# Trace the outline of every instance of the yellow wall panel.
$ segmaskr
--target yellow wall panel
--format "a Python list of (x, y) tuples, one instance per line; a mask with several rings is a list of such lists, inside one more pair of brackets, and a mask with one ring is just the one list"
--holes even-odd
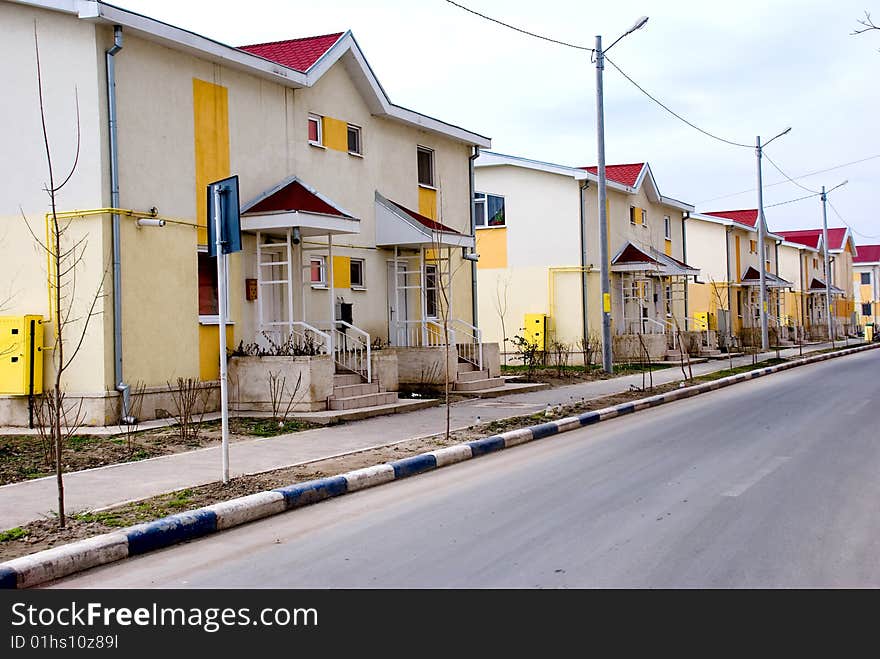
[(333, 282), (334, 288), (351, 288), (351, 261), (350, 257), (344, 256), (333, 256)]
[[(200, 380), (209, 381), (219, 379), (219, 325), (199, 325)], [(227, 350), (234, 349), (234, 326), (228, 324), (226, 328), (227, 336)]]
[(230, 166), (228, 115), (228, 93), (225, 87), (193, 78), (193, 98), (195, 153), (195, 188), (199, 244), (207, 244), (207, 195), (206, 188), (209, 183), (230, 176)]
[(437, 195), (436, 190), (422, 187), (419, 187), (418, 194), (418, 212), (422, 215), (434, 220), (437, 220)]
[(872, 297), (872, 285), (869, 284), (865, 285), (859, 284), (860, 300), (863, 302), (867, 302), (871, 301)]
[(666, 255), (671, 257), (672, 255), (672, 241), (666, 238), (665, 242), (664, 251)]
[(476, 235), (476, 248), (479, 255), (478, 265), (478, 269), (507, 268), (507, 243), (506, 228), (497, 228), (495, 229), (487, 229), (477, 230)]
[(347, 122), (330, 117), (324, 116), (322, 120), (322, 129), (323, 145), (328, 148), (348, 152), (348, 147)]

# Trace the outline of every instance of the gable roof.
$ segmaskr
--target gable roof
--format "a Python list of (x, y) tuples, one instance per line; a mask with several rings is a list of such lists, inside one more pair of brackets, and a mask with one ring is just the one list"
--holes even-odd
[(650, 247), (648, 252), (629, 241), (625, 245), (612, 260), (612, 271), (623, 272), (642, 271), (646, 272), (650, 271), (662, 276), (699, 276), (700, 270)]
[(779, 231), (778, 233), (787, 241), (804, 245), (814, 249), (820, 249), (822, 242), (822, 230), (796, 230), (794, 231)]
[(345, 33), (340, 32), (331, 34), (242, 46), (238, 48), (272, 61), (277, 62), (298, 71), (307, 72)]
[(702, 214), (727, 219), (751, 228), (755, 228), (757, 224), (757, 219), (758, 213), (757, 209), (744, 209), (742, 210), (712, 211), (703, 212)]
[[(606, 165), (606, 178), (633, 188), (637, 187), (637, 183), (645, 170), (646, 163), (641, 163), (622, 164), (612, 165)], [(581, 168), (587, 171), (598, 176), (598, 166), (589, 166)]]
[[(343, 32), (329, 47), (323, 48), (333, 35), (275, 42), (277, 49), (268, 44), (256, 44), (242, 49), (125, 9), (95, 0), (11, 0), (15, 2), (70, 15), (82, 20), (123, 28), (123, 34), (131, 34), (174, 50), (295, 89), (313, 86), (336, 62), (341, 62), (373, 115), (383, 117), (468, 144), (488, 148), (491, 144), (490, 138), (393, 104), (379, 82), (350, 31)], [(255, 54), (245, 48), (260, 49), (265, 55)], [(305, 67), (306, 71), (298, 70), (296, 66)]]
[(476, 244), (474, 236), (466, 235), (452, 228), (416, 212), (399, 203), (389, 200), (376, 190), (375, 195), (376, 225), (376, 245), (386, 247), (392, 246), (421, 247), (441, 245), (445, 246), (472, 247)]
[(854, 263), (880, 263), (880, 244), (876, 244), (872, 245), (858, 245), (858, 251), (857, 256), (853, 258)]
[[(854, 260), (858, 254), (856, 246), (848, 228), (841, 228), (837, 227), (828, 229), (828, 247), (830, 252), (842, 252), (845, 246), (849, 241)], [(818, 248), (822, 243), (823, 229), (807, 229), (805, 230), (800, 230), (777, 232), (787, 240), (803, 244), (811, 247)]]
[[(781, 288), (794, 286), (794, 284), (768, 271), (765, 271), (765, 281), (767, 286)], [(741, 278), (741, 283), (748, 285), (755, 285), (760, 283), (760, 272), (752, 266), (749, 266), (743, 274)]]
[(294, 212), (306, 212), (339, 217), (349, 219), (358, 219), (297, 177), (293, 176), (244, 205), (240, 211), (244, 214)]

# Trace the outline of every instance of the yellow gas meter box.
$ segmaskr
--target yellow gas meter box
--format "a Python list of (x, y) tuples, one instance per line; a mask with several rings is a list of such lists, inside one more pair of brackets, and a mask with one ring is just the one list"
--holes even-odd
[(25, 395), (42, 393), (43, 379), (43, 321), (40, 315), (0, 317), (0, 394)]
[(545, 350), (545, 341), (547, 330), (547, 315), (542, 313), (534, 313), (530, 314), (525, 314), (524, 324), (525, 338), (531, 343), (537, 346), (540, 351)]

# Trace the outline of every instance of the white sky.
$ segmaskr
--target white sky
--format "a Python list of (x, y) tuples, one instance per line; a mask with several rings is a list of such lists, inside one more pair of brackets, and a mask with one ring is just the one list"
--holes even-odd
[[(647, 26), (623, 39), (609, 54), (624, 71), (673, 109), (704, 129), (734, 141), (752, 144), (758, 133), (766, 140), (790, 125), (793, 131), (772, 144), (765, 152), (791, 177), (880, 154), (876, 130), (880, 31), (850, 37), (867, 6), (854, 0), (744, 0), (726, 4), (680, 0), (641, 2), (458, 0), (480, 12), (562, 40), (592, 46), (596, 34), (602, 34), (606, 47), (644, 13), (650, 16)], [(596, 163), (595, 116), (595, 71), (587, 53), (539, 41), (477, 18), (441, 0), (324, 0), (318, 3), (295, 0), (116, 0), (116, 4), (235, 46), (351, 29), (393, 102), (491, 137), (494, 151), (576, 166)], [(606, 152), (608, 164), (648, 160), (663, 194), (696, 204), (699, 211), (756, 207), (756, 192), (709, 200), (756, 187), (755, 150), (727, 146), (702, 135), (668, 115), (607, 65), (605, 77)], [(880, 222), (875, 191), (880, 174), (880, 158), (798, 181), (811, 188), (831, 187), (848, 178), (849, 184), (828, 197), (856, 233), (856, 243), (880, 243)], [(818, 197), (765, 210), (771, 230), (821, 227), (821, 206)], [(787, 182), (765, 188), (765, 206), (809, 194)], [(764, 186), (784, 179), (764, 160)], [(829, 226), (843, 225), (829, 205)]]

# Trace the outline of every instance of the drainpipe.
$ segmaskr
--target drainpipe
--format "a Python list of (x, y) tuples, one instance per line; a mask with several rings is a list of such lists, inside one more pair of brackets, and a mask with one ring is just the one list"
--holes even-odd
[[(682, 260), (686, 263), (688, 262), (687, 253), (686, 228), (686, 220), (690, 218), (689, 211), (685, 211), (682, 218), (682, 252), (683, 256)], [(687, 325), (687, 320), (689, 317), (689, 294), (688, 278), (685, 276), (684, 297), (685, 328)], [(707, 322), (707, 333), (708, 331), (708, 320)]]
[[(123, 379), (122, 348), (122, 315), (121, 270), (120, 219), (119, 214), (112, 214), (113, 289), (114, 349), (114, 374), (115, 388), (122, 396), (122, 408), (121, 419), (123, 423), (133, 421), (130, 416), (130, 389)], [(110, 207), (120, 208), (119, 191), (117, 125), (115, 55), (123, 48), (122, 27), (117, 24), (114, 28), (114, 45), (105, 51), (106, 64), (108, 113), (110, 174)]]
[[(475, 184), (474, 161), (480, 156), (480, 147), (475, 145), (473, 154), (469, 158), (469, 180), (470, 202), (470, 231), (472, 236), (476, 237), (475, 225)], [(474, 327), (479, 327), (478, 320), (477, 261), (471, 258), (472, 291), (472, 323)], [(476, 255), (476, 243), (471, 254)]]
[(585, 204), (585, 192), (589, 185), (589, 180), (584, 180), (582, 185), (579, 186), (580, 200), (580, 247), (581, 269), (582, 335), (583, 346), (585, 351), (588, 344), (588, 309), (587, 264), (586, 227)]
[[(727, 287), (727, 298), (728, 305), (727, 309), (728, 315), (726, 328), (728, 337), (733, 338), (733, 332), (732, 297), (732, 283), (730, 261), (730, 235), (732, 232), (732, 227), (726, 225), (725, 230), (726, 265)], [(732, 351), (732, 346), (728, 346), (728, 351)]]

